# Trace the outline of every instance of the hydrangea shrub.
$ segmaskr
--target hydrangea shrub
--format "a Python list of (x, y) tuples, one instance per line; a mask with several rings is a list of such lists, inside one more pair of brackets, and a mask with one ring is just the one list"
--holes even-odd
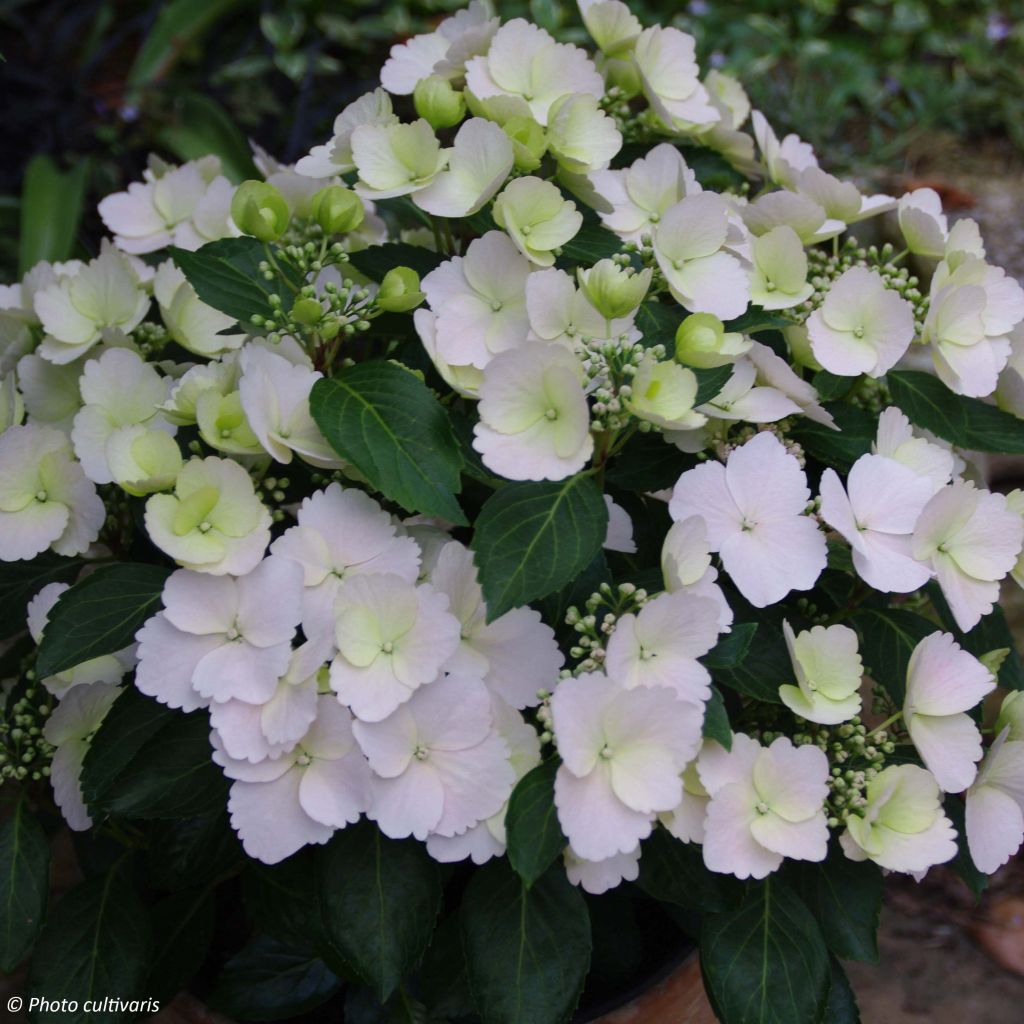
[[(883, 871), (921, 875), (947, 863), (975, 890), (1022, 845), (1024, 821), (1024, 673), (998, 602), (1005, 577), (1024, 581), (1024, 495), (986, 489), (983, 453), (1024, 453), (1024, 289), (989, 262), (976, 224), (948, 219), (933, 191), (871, 196), (829, 174), (798, 136), (778, 138), (735, 79), (696, 67), (693, 39), (675, 28), (644, 27), (619, 0), (580, 3), (589, 51), (518, 18), (504, 23), (478, 2), (393, 50), (376, 88), (339, 113), (332, 136), (291, 168), (257, 151), (262, 180), (231, 183), (213, 156), (175, 167), (154, 158), (142, 179), (99, 204), (109, 235), (92, 261), (39, 265), (0, 293), (0, 593), (4, 610), (2, 768), (18, 795), (0, 835), (6, 906), (0, 965), (9, 970), (31, 952), (29, 994), (165, 999), (189, 984), (239, 1020), (280, 1020), (344, 997), (346, 1019), (561, 1024), (592, 989), (612, 907), (633, 924), (611, 929), (621, 959), (653, 900), (698, 943), (708, 995), (725, 1024), (855, 1020), (840, 959), (874, 960)], [(48, 909), (46, 866), (55, 808), (76, 835), (85, 880)], [(980, 708), (999, 684), (1007, 696), (984, 718)]]

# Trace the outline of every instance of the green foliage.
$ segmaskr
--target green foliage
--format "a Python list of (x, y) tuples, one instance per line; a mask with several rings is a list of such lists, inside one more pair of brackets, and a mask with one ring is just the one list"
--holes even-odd
[(864, 666), (873, 679), (885, 688), (896, 703), (901, 705), (905, 692), (906, 676), (911, 654), (918, 643), (939, 628), (916, 613), (901, 609), (862, 609), (854, 615), (851, 623), (858, 631), (860, 638), (860, 651)]
[(519, 781), (510, 798), (505, 821), (509, 862), (528, 888), (543, 875), (564, 849), (566, 841), (559, 824), (554, 803), (554, 783), (559, 764), (558, 758), (551, 758), (534, 768)]
[(86, 563), (86, 559), (62, 557), (51, 552), (46, 552), (32, 560), (0, 563), (0, 639), (6, 639), (21, 630), (24, 626), (27, 606), (32, 597), (48, 584), (55, 582), (70, 583)]
[(358, 469), (376, 489), (408, 511), (438, 516), (460, 525), (468, 522), (455, 497), (460, 489), (461, 454), (447, 413), (419, 377), (401, 366), (390, 362), (369, 362), (342, 369), (334, 377), (316, 382), (311, 395), (311, 414), (334, 449)]
[(643, 844), (638, 886), (655, 899), (676, 905), (685, 910), (713, 913), (728, 911), (739, 904), (742, 894), (742, 885), (732, 876), (713, 873), (704, 865), (702, 852), (699, 846), (679, 841), (663, 828), (656, 828)]
[(48, 898), (50, 853), (48, 841), (41, 826), (28, 809), (23, 795), (17, 801), (10, 815), (0, 826), (0, 886), (2, 890), (2, 912), (0, 916), (0, 970), (10, 974), (30, 950), (43, 924)]
[(32, 158), (25, 169), (21, 203), (19, 271), (22, 275), (41, 260), (56, 261), (66, 260), (71, 256), (79, 223), (82, 217), (89, 172), (88, 162), (80, 162), (69, 172), (62, 172), (49, 157), (41, 154)]

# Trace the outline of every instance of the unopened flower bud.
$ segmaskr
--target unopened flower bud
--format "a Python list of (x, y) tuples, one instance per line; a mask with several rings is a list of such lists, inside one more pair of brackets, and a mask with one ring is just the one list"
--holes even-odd
[(314, 326), (322, 319), (323, 311), (320, 302), (314, 298), (306, 297), (296, 301), (292, 309), (292, 317), (299, 323), (308, 326)]
[(344, 234), (355, 230), (363, 223), (365, 211), (362, 201), (353, 191), (340, 185), (330, 185), (314, 194), (311, 200), (311, 216), (326, 234)]
[(695, 313), (685, 318), (677, 329), (675, 343), (675, 358), (679, 362), (700, 368), (714, 368), (734, 362), (737, 356), (742, 354), (750, 348), (750, 344), (740, 333), (727, 333), (721, 320), (709, 313)]
[(436, 130), (452, 127), (462, 121), (466, 111), (465, 99), (462, 93), (454, 88), (448, 80), (437, 75), (431, 75), (417, 82), (413, 94), (413, 101), (417, 114), (424, 119)]
[(407, 312), (419, 305), (425, 297), (420, 288), (420, 279), (418, 274), (409, 267), (401, 266), (389, 270), (381, 282), (376, 301), (379, 308), (389, 312)]
[(270, 183), (249, 179), (238, 186), (231, 203), (231, 217), (240, 230), (262, 241), (274, 241), (280, 238), (287, 229), (290, 218), (289, 207), (283, 195)]
[(619, 319), (625, 317), (638, 307), (646, 295), (654, 272), (648, 268), (638, 273), (620, 266), (610, 259), (602, 259), (590, 269), (577, 268), (577, 277), (579, 285), (592, 305), (607, 319)]
[(528, 173), (538, 168), (547, 148), (546, 134), (542, 126), (529, 116), (515, 116), (508, 119), (502, 127), (512, 142), (515, 166), (519, 171)]

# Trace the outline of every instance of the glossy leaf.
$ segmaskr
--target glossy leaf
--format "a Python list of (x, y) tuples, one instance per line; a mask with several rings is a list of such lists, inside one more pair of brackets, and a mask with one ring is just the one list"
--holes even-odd
[(30, 950), (42, 927), (48, 901), (50, 852), (49, 844), (43, 829), (28, 808), (23, 794), (0, 827), (0, 884), (3, 894), (0, 906), (0, 970), (10, 974)]
[(160, 609), (162, 588), (171, 571), (163, 566), (128, 563), (119, 563), (100, 567), (62, 594), (49, 614), (37, 657), (37, 673), (44, 678), (103, 655), (112, 654), (132, 644), (136, 633), (147, 620)]
[[(779, 686), (793, 681), (793, 671), (782, 633), (781, 628), (773, 623), (764, 622), (759, 624), (750, 639), (746, 652), (740, 661), (730, 666), (718, 668), (712, 663), (708, 663), (716, 682), (751, 697), (770, 703), (780, 703)], [(706, 658), (715, 655), (716, 647)]]
[(512, 608), (545, 596), (568, 583), (588, 566), (601, 549), (607, 530), (607, 509), (600, 490), (592, 477), (578, 475), (559, 482), (529, 482), (508, 484), (488, 498), (480, 511), (471, 545), (487, 605), (489, 621)]
[(84, 559), (59, 556), (50, 552), (46, 552), (30, 560), (0, 563), (0, 639), (5, 639), (25, 628), (27, 606), (33, 596), (51, 582), (71, 583), (86, 563)]
[(860, 653), (866, 669), (873, 679), (885, 688), (896, 703), (901, 705), (904, 697), (907, 670), (912, 652), (920, 641), (940, 628), (916, 613), (901, 609), (862, 609), (854, 614), (852, 621), (860, 636)]
[(742, 895), (742, 885), (732, 876), (711, 872), (704, 864), (701, 847), (675, 838), (666, 829), (657, 827), (643, 844), (637, 885), (649, 895), (662, 902), (671, 903), (688, 911), (717, 912), (729, 910), (738, 904)]
[(541, 877), (561, 853), (567, 843), (560, 827), (554, 802), (554, 782), (560, 761), (553, 757), (534, 768), (519, 781), (510, 798), (505, 821), (509, 862), (528, 887)]
[(154, 937), (154, 948), (145, 988), (146, 993), (164, 1004), (172, 999), (178, 991), (186, 987), (203, 964), (213, 938), (216, 922), (216, 902), (212, 891), (202, 887), (178, 891), (154, 904), (151, 909)]
[(705, 715), (703, 725), (703, 738), (714, 740), (727, 750), (732, 750), (732, 730), (722, 694), (720, 690), (712, 684), (711, 691), (711, 696), (705, 706)]
[(20, 209), (19, 246), (19, 268), (22, 275), (40, 261), (63, 261), (71, 257), (78, 228), (82, 216), (89, 173), (89, 162), (81, 159), (72, 170), (62, 172), (48, 155), (40, 154), (33, 157), (25, 167)]
[(350, 254), (350, 264), (371, 280), (379, 282), (389, 270), (399, 266), (407, 266), (414, 270), (422, 278), (442, 263), (443, 257), (429, 249), (401, 242), (390, 242), (380, 245), (374, 245)]
[(309, 399), (312, 415), (332, 447), (344, 458), (351, 462), (377, 490), (409, 512), (437, 516), (463, 526), (467, 521), (455, 497), (460, 489), (462, 460), (448, 414), (424, 383), (407, 369), (391, 362), (375, 361), (344, 368), (333, 378), (318, 380)]
[(710, 669), (720, 669), (733, 668), (741, 664), (747, 656), (758, 629), (756, 621), (749, 623), (734, 623), (729, 633), (724, 634), (714, 648), (699, 660)]

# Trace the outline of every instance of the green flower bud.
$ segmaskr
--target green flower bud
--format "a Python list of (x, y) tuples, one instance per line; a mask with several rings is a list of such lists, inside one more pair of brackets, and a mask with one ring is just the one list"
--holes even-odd
[(278, 240), (287, 229), (290, 218), (289, 207), (283, 195), (272, 184), (255, 180), (247, 180), (237, 188), (231, 203), (231, 217), (242, 232), (265, 242)]
[(519, 171), (528, 173), (538, 168), (547, 148), (547, 138), (544, 128), (529, 116), (515, 116), (508, 119), (502, 128), (512, 141), (515, 166)]
[(318, 299), (306, 297), (296, 301), (292, 309), (292, 317), (298, 322), (307, 326), (312, 326), (318, 323), (322, 317), (324, 311)]
[(401, 266), (389, 270), (381, 282), (376, 301), (378, 307), (389, 312), (407, 312), (418, 306), (425, 297), (420, 288), (420, 279), (418, 274), (409, 267)]
[(606, 319), (612, 320), (626, 317), (641, 304), (648, 291), (653, 273), (649, 268), (637, 273), (633, 269), (620, 266), (610, 259), (603, 259), (590, 269), (577, 268), (577, 277), (579, 285), (590, 302)]
[(677, 330), (675, 358), (681, 363), (700, 368), (710, 368), (722, 366), (735, 361), (736, 357), (749, 349), (751, 345), (738, 333), (726, 333), (722, 321), (711, 314), (695, 313), (685, 318)]
[(624, 99), (631, 99), (639, 95), (642, 89), (642, 84), (639, 72), (634, 61), (623, 59), (609, 58), (604, 61), (603, 70), (608, 88), (617, 87), (621, 92)]
[(451, 82), (437, 75), (432, 75), (419, 81), (415, 87), (413, 95), (414, 106), (418, 115), (429, 123), (436, 131), (451, 127), (461, 122), (466, 112), (466, 103), (463, 94), (452, 87)]
[(311, 216), (327, 235), (344, 234), (355, 230), (363, 223), (365, 211), (362, 201), (353, 191), (340, 185), (330, 185), (318, 191), (311, 199)]

